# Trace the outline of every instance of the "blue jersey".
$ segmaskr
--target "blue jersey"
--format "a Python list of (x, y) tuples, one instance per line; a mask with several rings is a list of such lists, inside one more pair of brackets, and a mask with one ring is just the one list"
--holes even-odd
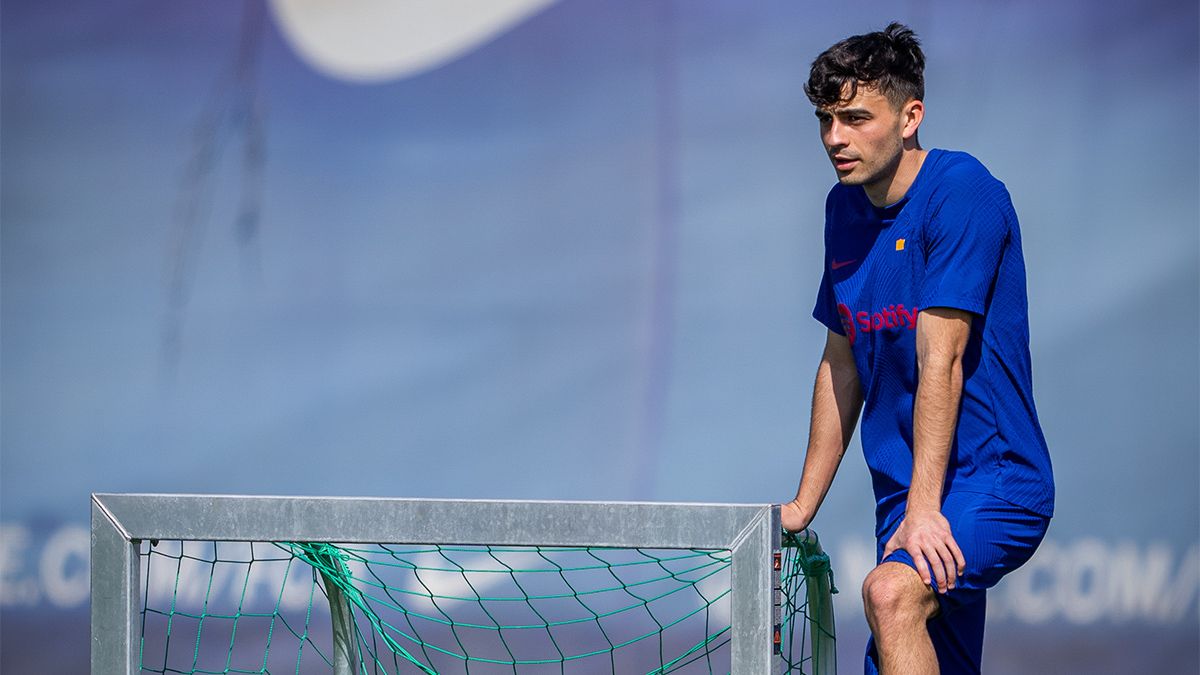
[(1005, 186), (967, 153), (930, 150), (905, 198), (884, 209), (872, 205), (861, 186), (835, 185), (826, 201), (825, 268), (813, 316), (830, 329), (850, 339), (864, 398), (860, 437), (873, 482), (880, 528), (902, 514), (913, 472), (913, 407), (918, 379), (915, 339), (918, 311), (933, 307), (958, 308), (974, 315), (962, 366), (964, 379), (960, 413), (943, 491), (986, 493), (1045, 516), (1053, 515), (1054, 489), (1048, 450), (1035, 411), (1032, 389), (1025, 275), (1018, 221)]

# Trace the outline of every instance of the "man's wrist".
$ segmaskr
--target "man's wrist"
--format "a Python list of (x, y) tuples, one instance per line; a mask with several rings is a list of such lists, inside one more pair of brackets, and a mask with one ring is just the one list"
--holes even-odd
[(783, 505), (784, 508), (790, 508), (793, 512), (793, 516), (796, 516), (803, 523), (803, 527), (807, 527), (811, 522), (814, 514), (811, 509), (805, 507), (798, 497)]
[(906, 507), (906, 515), (923, 512), (935, 512), (940, 513), (940, 500), (915, 499), (909, 498)]

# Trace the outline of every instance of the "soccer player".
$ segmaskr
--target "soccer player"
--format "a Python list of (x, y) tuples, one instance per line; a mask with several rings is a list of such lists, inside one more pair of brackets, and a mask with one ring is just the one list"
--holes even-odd
[(1049, 456), (1032, 397), (1025, 276), (1018, 222), (1007, 189), (968, 153), (922, 148), (917, 137), (924, 113), (924, 55), (912, 30), (894, 22), (883, 31), (849, 37), (815, 59), (805, 90), (816, 109), (821, 139), (838, 178), (825, 203), (824, 268), (813, 316), (829, 329), (814, 388), (810, 437), (797, 496), (782, 507), (783, 527), (793, 531), (808, 527), (829, 488), (861, 412), (861, 439), (876, 498), (877, 565), (863, 583), (864, 605), (872, 636), (867, 648), (866, 673), (980, 673), (986, 589), (1028, 560), (1043, 538), (1052, 513), (1054, 489)]

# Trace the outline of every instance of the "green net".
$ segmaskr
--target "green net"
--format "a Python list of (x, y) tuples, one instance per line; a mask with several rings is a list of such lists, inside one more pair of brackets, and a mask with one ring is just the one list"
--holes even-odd
[[(629, 549), (582, 547), (410, 545), (164, 541), (141, 543), (142, 597), (141, 673), (730, 673), (731, 553), (723, 550)], [(788, 538), (779, 565), (782, 588), (780, 651), (789, 672), (826, 673), (833, 655), (828, 558), (820, 555), (815, 540)]]
[(783, 532), (781, 560), (781, 653), (788, 673), (805, 673), (809, 675), (832, 675), (836, 673), (835, 631), (832, 596), (838, 592), (834, 584), (830, 560), (820, 547), (816, 534), (808, 530), (800, 533)]

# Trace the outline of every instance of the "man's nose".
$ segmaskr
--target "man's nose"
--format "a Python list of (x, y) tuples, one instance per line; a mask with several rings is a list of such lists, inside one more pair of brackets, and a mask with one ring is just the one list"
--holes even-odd
[(843, 125), (835, 118), (828, 123), (824, 132), (824, 141), (826, 146), (832, 148), (840, 148), (846, 145), (844, 133), (845, 129)]

